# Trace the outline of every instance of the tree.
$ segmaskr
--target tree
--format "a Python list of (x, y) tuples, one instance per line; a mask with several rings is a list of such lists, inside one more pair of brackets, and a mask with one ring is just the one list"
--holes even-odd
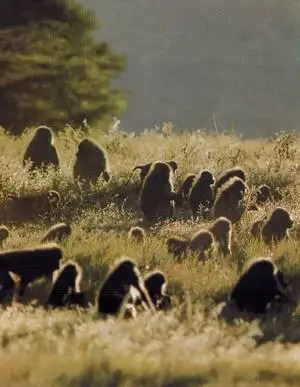
[(94, 14), (73, 1), (63, 0), (1, 0), (0, 11), (0, 64), (1, 68), (0, 85), (0, 124), (15, 134), (19, 134), (28, 126), (42, 124), (58, 127), (66, 123), (79, 124), (86, 118), (91, 123), (119, 113), (124, 106), (124, 102), (120, 91), (111, 88), (111, 80), (125, 69), (125, 60), (123, 56), (114, 53), (107, 43), (98, 43), (94, 41), (92, 34), (97, 27)]

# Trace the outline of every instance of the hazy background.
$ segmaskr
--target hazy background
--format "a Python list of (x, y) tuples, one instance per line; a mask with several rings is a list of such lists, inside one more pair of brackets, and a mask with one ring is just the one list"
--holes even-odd
[(116, 50), (124, 52), (128, 55), (128, 71), (118, 83), (127, 90), (129, 105), (127, 112), (121, 117), (123, 126), (128, 131), (152, 127), (156, 123), (166, 120), (172, 120), (181, 128), (195, 128), (212, 127), (214, 115), (220, 126), (236, 130), (249, 136), (266, 135), (282, 129), (300, 129), (300, 10), (299, 1), (289, 0), (113, 0), (81, 0), (82, 3), (95, 10), (103, 26), (97, 35), (100, 40), (110, 41)]

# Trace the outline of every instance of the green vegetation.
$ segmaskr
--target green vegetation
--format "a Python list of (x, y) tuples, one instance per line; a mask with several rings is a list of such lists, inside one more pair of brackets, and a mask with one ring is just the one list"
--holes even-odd
[[(299, 351), (300, 332), (299, 328), (300, 312), (298, 307), (291, 317), (285, 313), (268, 315), (261, 320), (237, 320), (230, 324), (218, 317), (218, 312), (246, 262), (253, 257), (266, 256), (271, 253), (262, 243), (250, 240), (248, 233), (250, 223), (273, 207), (269, 205), (258, 213), (248, 212), (233, 231), (233, 256), (227, 259), (216, 257), (202, 265), (189, 258), (184, 263), (174, 263), (165, 248), (164, 239), (171, 234), (188, 235), (207, 225), (200, 220), (195, 222), (188, 219), (188, 211), (178, 213), (178, 221), (161, 224), (146, 230), (148, 238), (144, 247), (127, 243), (127, 233), (130, 227), (141, 223), (141, 215), (138, 208), (138, 172), (126, 186), (134, 165), (158, 159), (175, 159), (179, 166), (174, 185), (179, 184), (186, 173), (208, 168), (217, 174), (225, 168), (240, 165), (248, 171), (250, 187), (265, 182), (280, 189), (286, 195), (280, 204), (290, 211), (296, 223), (299, 216), (298, 165), (300, 142), (294, 134), (282, 134), (274, 139), (258, 140), (242, 140), (232, 135), (218, 134), (209, 135), (199, 132), (174, 134), (170, 123), (136, 137), (120, 132), (110, 135), (99, 134), (95, 139), (107, 149), (113, 179), (107, 184), (100, 182), (88, 192), (80, 193), (72, 181), (72, 168), (77, 144), (84, 134), (69, 127), (56, 135), (55, 140), (62, 162), (62, 172), (58, 176), (51, 170), (47, 176), (37, 175), (31, 180), (22, 167), (22, 154), (32, 134), (28, 132), (17, 138), (0, 131), (1, 204), (8, 193), (21, 193), (57, 189), (62, 197), (62, 206), (50, 221), (41, 218), (34, 224), (8, 225), (11, 235), (5, 247), (23, 247), (36, 244), (49, 226), (57, 221), (70, 221), (74, 232), (68, 241), (63, 244), (65, 259), (74, 259), (83, 266), (83, 287), (93, 302), (97, 290), (111, 264), (123, 254), (136, 260), (141, 267), (148, 265), (165, 271), (169, 279), (169, 291), (174, 297), (175, 308), (166, 314), (160, 313), (154, 316), (141, 315), (135, 320), (99, 320), (93, 307), (88, 311), (47, 311), (33, 305), (26, 306), (18, 304), (1, 310), (0, 319), (0, 372), (2, 384), (6, 386), (162, 386), (166, 387), (197, 386), (295, 386), (300, 384)], [(295, 230), (293, 239), (278, 245), (272, 252), (279, 266), (288, 275), (295, 298), (299, 299), (300, 248)], [(40, 300), (47, 295), (42, 281), (28, 288), (27, 301), (39, 296)]]
[(60, 129), (67, 122), (79, 125), (86, 119), (91, 124), (118, 114), (125, 105), (119, 90), (111, 88), (111, 81), (124, 70), (125, 60), (123, 56), (114, 53), (106, 43), (95, 43), (93, 33), (97, 27), (94, 14), (78, 4), (74, 1), (66, 0), (49, 0), (38, 2), (31, 0), (22, 1), (18, 0), (6, 0), (1, 2), (0, 9), (0, 59), (1, 69), (0, 92), (0, 124), (15, 134), (19, 134), (28, 126), (43, 122)]

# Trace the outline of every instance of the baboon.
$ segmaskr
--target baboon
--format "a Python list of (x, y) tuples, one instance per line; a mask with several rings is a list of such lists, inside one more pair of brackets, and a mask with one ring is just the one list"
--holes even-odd
[(211, 172), (207, 170), (202, 170), (198, 179), (194, 183), (191, 189), (189, 197), (189, 201), (190, 207), (194, 217), (196, 217), (198, 211), (202, 217), (205, 213), (205, 211), (210, 210), (212, 206), (213, 202), (213, 193), (212, 186), (214, 183), (214, 178)]
[(73, 178), (86, 186), (90, 185), (91, 183), (95, 184), (98, 178), (102, 176), (107, 183), (110, 179), (110, 175), (108, 171), (108, 160), (107, 155), (104, 149), (94, 141), (86, 138), (79, 143), (77, 150), (75, 163), (73, 169)]
[(9, 236), (9, 232), (6, 226), (2, 225), (0, 225), (0, 247), (2, 248), (4, 243)]
[(4, 216), (7, 221), (27, 221), (34, 220), (37, 216), (48, 215), (52, 212), (51, 211), (58, 207), (61, 199), (59, 193), (51, 189), (50, 191), (42, 193), (33, 194), (21, 196), (8, 195), (4, 204)]
[[(135, 166), (132, 172), (136, 171), (136, 170), (140, 169), (140, 176), (141, 182), (142, 184), (144, 180), (150, 169), (154, 163), (147, 163), (147, 164)], [(173, 161), (166, 161), (166, 165), (167, 163), (171, 168), (174, 174), (178, 168), (178, 163), (172, 160)]]
[(229, 255), (231, 255), (231, 244), (232, 226), (231, 221), (224, 217), (218, 217), (213, 224), (209, 229), (209, 230), (213, 235), (215, 242), (216, 242), (219, 254), (223, 254), (224, 256)]
[(268, 185), (264, 184), (263, 184), (258, 187), (257, 188), (252, 195), (251, 200), (250, 206), (248, 208), (249, 210), (253, 210), (257, 211), (259, 208), (259, 206), (263, 204), (267, 201), (272, 199), (271, 190), (271, 189)]
[(145, 287), (144, 282), (138, 269), (134, 261), (126, 257), (124, 257), (112, 270), (107, 276), (99, 290), (97, 302), (97, 307), (99, 315), (111, 315), (115, 316), (119, 314), (127, 299), (130, 295), (130, 290), (132, 286), (139, 292), (142, 300), (152, 312), (155, 310), (148, 293)]
[(175, 201), (176, 206), (182, 206), (185, 201), (188, 201), (190, 192), (193, 185), (196, 179), (196, 175), (192, 174), (188, 174), (180, 187), (178, 191), (179, 195), (180, 194), (179, 198)]
[(213, 214), (214, 218), (225, 217), (234, 223), (240, 220), (246, 209), (245, 196), (247, 192), (247, 187), (244, 181), (237, 177), (233, 177), (226, 183), (222, 185), (217, 194), (213, 208)]
[(274, 262), (269, 258), (258, 258), (253, 261), (245, 272), (241, 276), (234, 288), (230, 296), (230, 300), (234, 301), (239, 310), (251, 313), (265, 313), (268, 305), (277, 298), (281, 301), (290, 303), (292, 301), (289, 296), (285, 292), (284, 288), (282, 285), (282, 273), (278, 275), (278, 270)]
[(190, 250), (192, 254), (197, 254), (199, 261), (203, 261), (207, 259), (214, 250), (215, 246), (214, 245), (214, 239), (213, 235), (210, 231), (202, 229), (203, 230), (200, 230), (193, 236), (189, 245), (189, 250)]
[(52, 277), (53, 272), (59, 268), (59, 262), (62, 258), (63, 255), (61, 250), (58, 246), (51, 244), (53, 245), (44, 245), (29, 249), (17, 249), (0, 252), (0, 271), (4, 271), (11, 272), (17, 275), (20, 279), (19, 291), (18, 292), (20, 296), (24, 295), (27, 285), (31, 282), (40, 277)]
[(48, 230), (43, 238), (42, 237), (41, 243), (49, 242), (53, 241), (58, 243), (70, 236), (72, 231), (71, 227), (67, 224), (62, 222), (54, 225)]
[(293, 221), (289, 213), (284, 209), (280, 207), (277, 207), (266, 220), (263, 226), (261, 231), (264, 242), (269, 245), (273, 242), (276, 243), (283, 240), (289, 236), (288, 231), (293, 225)]
[(143, 213), (144, 217), (147, 222), (153, 222), (166, 219), (173, 216), (174, 206), (174, 201), (179, 195), (173, 190), (172, 175), (171, 167), (167, 164), (163, 162), (155, 162), (151, 167), (142, 185), (140, 196), (140, 206)]
[(59, 272), (57, 277), (52, 286), (48, 300), (47, 305), (48, 305), (54, 308), (57, 307), (62, 307), (69, 306), (73, 305), (86, 306), (86, 301), (84, 295), (84, 293), (80, 291), (80, 285), (82, 274), (81, 269), (77, 263), (70, 261), (63, 266)]
[(250, 232), (251, 236), (254, 238), (259, 238), (261, 235), (261, 233), (265, 220), (266, 222), (267, 216), (264, 216), (264, 217), (254, 222), (251, 227)]
[(167, 248), (169, 254), (172, 254), (175, 259), (180, 260), (186, 256), (188, 247), (190, 242), (190, 241), (184, 238), (173, 236), (174, 237), (169, 237), (166, 242)]
[(222, 172), (217, 179), (214, 186), (214, 198), (216, 198), (217, 192), (219, 189), (220, 188), (232, 178), (235, 177), (237, 177), (246, 182), (246, 175), (245, 171), (242, 168), (238, 167), (234, 167), (236, 168), (229, 169)]
[(157, 310), (166, 310), (171, 309), (171, 297), (167, 294), (166, 289), (167, 285), (167, 281), (166, 277), (164, 273), (160, 271), (155, 271), (150, 273), (144, 278), (145, 286), (147, 290), (153, 304)]
[(145, 231), (143, 228), (136, 226), (130, 229), (128, 233), (128, 239), (133, 242), (139, 243), (143, 243), (145, 241), (145, 237), (146, 237)]
[(40, 170), (44, 170), (50, 166), (54, 166), (55, 168), (59, 168), (59, 158), (58, 153), (54, 145), (54, 140), (53, 135), (51, 129), (45, 126), (41, 126), (37, 128), (34, 136), (28, 146), (25, 152), (23, 160), (23, 167), (29, 162), (29, 170), (32, 171), (36, 169)]

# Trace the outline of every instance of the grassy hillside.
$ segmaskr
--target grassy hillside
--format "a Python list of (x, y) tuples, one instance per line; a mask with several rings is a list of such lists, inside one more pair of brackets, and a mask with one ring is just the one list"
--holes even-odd
[(73, 232), (69, 240), (62, 245), (65, 259), (74, 259), (83, 266), (83, 289), (88, 292), (90, 302), (94, 303), (96, 292), (110, 266), (122, 255), (134, 258), (143, 270), (147, 266), (164, 270), (169, 279), (169, 290), (174, 300), (174, 309), (167, 313), (158, 313), (154, 316), (141, 315), (135, 320), (99, 320), (93, 306), (87, 311), (47, 311), (37, 305), (34, 299), (45, 300), (47, 290), (41, 281), (27, 290), (28, 306), (15, 303), (12, 307), (2, 308), (0, 316), (0, 372), (2, 384), (6, 386), (173, 386), (221, 386), (228, 385), (251, 386), (291, 386), (300, 384), (299, 349), (300, 332), (299, 328), (300, 312), (298, 307), (292, 315), (283, 312), (277, 315), (273, 313), (256, 320), (238, 319), (230, 323), (219, 317), (218, 312), (247, 261), (252, 258), (272, 254), (278, 265), (287, 274), (294, 297), (300, 298), (300, 251), (296, 229), (291, 240), (281, 243), (271, 251), (262, 243), (249, 238), (249, 224), (272, 209), (275, 204), (269, 204), (258, 212), (248, 212), (233, 230), (233, 256), (226, 259), (216, 256), (206, 263), (200, 264), (188, 257), (183, 263), (175, 263), (167, 252), (164, 242), (168, 235), (190, 235), (211, 222), (191, 221), (188, 210), (177, 212), (177, 220), (146, 229), (147, 239), (144, 246), (129, 244), (126, 234), (132, 225), (143, 225), (138, 205), (138, 192), (139, 180), (137, 174), (128, 182), (133, 165), (160, 159), (175, 159), (179, 166), (175, 181), (175, 187), (181, 182), (186, 173), (208, 168), (216, 175), (226, 168), (239, 165), (247, 170), (249, 185), (253, 188), (264, 181), (284, 192), (284, 198), (279, 204), (291, 212), (297, 226), (299, 215), (298, 165), (300, 142), (291, 132), (266, 140), (242, 140), (232, 135), (199, 132), (175, 134), (170, 123), (137, 136), (124, 134), (99, 135), (96, 139), (107, 149), (113, 179), (107, 184), (100, 182), (88, 192), (80, 193), (72, 181), (72, 168), (77, 143), (83, 136), (68, 128), (55, 139), (62, 162), (62, 174), (49, 173), (48, 177), (38, 175), (31, 180), (22, 168), (22, 155), (32, 133), (26, 133), (18, 139), (0, 133), (1, 204), (8, 193), (24, 193), (57, 189), (62, 197), (62, 205), (51, 219), (39, 219), (33, 224), (8, 224), (11, 234), (5, 248), (32, 246), (39, 241), (49, 225), (59, 221), (71, 222)]

